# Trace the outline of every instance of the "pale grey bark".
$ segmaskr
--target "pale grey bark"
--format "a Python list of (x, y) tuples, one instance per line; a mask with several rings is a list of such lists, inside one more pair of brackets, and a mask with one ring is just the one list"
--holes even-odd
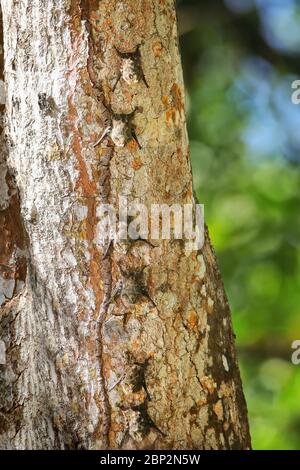
[[(220, 276), (207, 234), (202, 252), (188, 252), (180, 241), (142, 241), (113, 243), (109, 250), (100, 240), (98, 211), (102, 202), (117, 205), (120, 194), (149, 206), (153, 203), (194, 203), (185, 118), (183, 80), (179, 54), (174, 0), (81, 1), (77, 0), (3, 0), (7, 131), (9, 146), (8, 168), (15, 176), (21, 204), (21, 217), (26, 231), (27, 263), (26, 286), (1, 308), (1, 336), (7, 350), (6, 365), (1, 366), (0, 448), (32, 449), (78, 448), (99, 449), (216, 449), (249, 448), (250, 444), (246, 410), (236, 358), (229, 310)], [(133, 138), (122, 148), (108, 135), (95, 147), (111, 116), (108, 105), (117, 113), (127, 114), (137, 108), (133, 119), (141, 150)], [(138, 45), (141, 56), (141, 72), (132, 83), (125, 80), (123, 59), (116, 51), (135, 51)]]

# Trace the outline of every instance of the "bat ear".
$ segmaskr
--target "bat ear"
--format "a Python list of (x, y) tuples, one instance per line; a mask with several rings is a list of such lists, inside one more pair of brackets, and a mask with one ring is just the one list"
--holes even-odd
[(117, 53), (120, 58), (124, 58), (126, 55), (126, 53), (125, 53), (120, 50), (115, 46), (114, 45), (114, 49), (115, 49)]
[(120, 74), (117, 79), (113, 87), (112, 91), (114, 92), (121, 78), (121, 74)]

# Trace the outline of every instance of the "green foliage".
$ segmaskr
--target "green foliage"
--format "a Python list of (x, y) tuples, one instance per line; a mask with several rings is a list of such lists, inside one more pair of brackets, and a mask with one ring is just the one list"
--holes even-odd
[[(189, 129), (194, 180), (200, 202), (205, 204), (205, 216), (217, 254), (233, 314), (233, 319), (241, 361), (242, 375), (248, 405), (254, 449), (300, 449), (300, 367), (291, 363), (291, 343), (300, 337), (300, 191), (300, 167), (287, 149), (288, 142), (278, 135), (278, 128), (284, 136), (291, 132), (292, 118), (283, 122), (280, 110), (276, 105), (282, 98), (280, 84), (290, 84), (287, 78), (292, 71), (282, 71), (268, 64), (268, 76), (261, 76), (258, 68), (252, 68), (252, 86), (249, 93), (249, 75), (245, 74), (245, 65), (249, 53), (239, 49), (228, 25), (224, 26), (221, 21), (214, 29), (208, 21), (183, 39), (183, 54), (188, 58), (189, 46), (194, 49), (198, 43), (200, 53), (188, 82)], [(287, 101), (291, 90), (287, 89)], [(260, 94), (255, 97), (256, 89)]]

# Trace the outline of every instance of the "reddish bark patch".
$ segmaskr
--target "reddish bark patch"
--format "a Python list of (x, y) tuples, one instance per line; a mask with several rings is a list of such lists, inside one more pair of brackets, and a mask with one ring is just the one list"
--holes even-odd
[(131, 164), (132, 168), (136, 171), (140, 169), (142, 167), (142, 163), (140, 158), (138, 157), (134, 159)]
[[(10, 198), (8, 207), (0, 212), (0, 276), (6, 280), (13, 279), (16, 281), (25, 281), (27, 269), (27, 261), (25, 256), (18, 253), (19, 250), (24, 250), (26, 246), (25, 239), (25, 234), (21, 218), (20, 205), (19, 197), (16, 189), (14, 180), (7, 171), (6, 180)], [(1, 46), (0, 63), (0, 80), (4, 80), (4, 66), (3, 49)], [(0, 15), (0, 44), (3, 44), (3, 34), (2, 15)], [(0, 115), (2, 116), (5, 112), (5, 105), (0, 105)], [(4, 129), (1, 126), (0, 133), (1, 135)], [(17, 287), (15, 282), (14, 294)]]
[(77, 126), (78, 114), (70, 96), (69, 99), (69, 122), (72, 127), (72, 133), (73, 137), (72, 142), (72, 148), (77, 160), (77, 167), (79, 171), (79, 176), (77, 182), (77, 189), (81, 198), (84, 200), (87, 207), (87, 216), (82, 226), (82, 234), (87, 241), (90, 255), (89, 274), (89, 280), (95, 295), (96, 305), (96, 312), (99, 309), (103, 299), (103, 294), (99, 279), (101, 279), (101, 256), (94, 242), (97, 223), (96, 210), (96, 203), (97, 187), (96, 178), (90, 179), (85, 161), (82, 154), (82, 139)]
[[(25, 240), (25, 236), (20, 213), (20, 202), (17, 194), (15, 194), (10, 198), (10, 203), (8, 208), (0, 212), (0, 230), (2, 235), (0, 239), (0, 275), (5, 279), (13, 279), (25, 282), (27, 267), (27, 261), (25, 256), (18, 253), (19, 250), (24, 250), (26, 246)], [(8, 183), (13, 184), (9, 176), (7, 179)]]

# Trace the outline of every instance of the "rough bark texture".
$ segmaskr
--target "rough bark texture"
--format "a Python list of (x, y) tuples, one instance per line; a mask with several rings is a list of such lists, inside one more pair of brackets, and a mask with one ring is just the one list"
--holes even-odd
[[(22, 449), (230, 449), (249, 448), (250, 444), (246, 410), (235, 353), (230, 314), (222, 283), (207, 233), (202, 252), (188, 251), (180, 240), (114, 242), (110, 247), (99, 237), (99, 205), (108, 202), (117, 207), (119, 194), (146, 204), (194, 203), (185, 118), (183, 81), (178, 46), (174, 0), (89, 0), (3, 0), (7, 129), (9, 152), (7, 168), (5, 149), (1, 155), (1, 238), (1, 339), (6, 348), (6, 364), (1, 365), (0, 414), (0, 447)], [(133, 138), (123, 147), (117, 147), (108, 134), (94, 147), (110, 119), (113, 113), (128, 114), (136, 109), (132, 119), (140, 147)], [(120, 52), (136, 52), (136, 80), (126, 80), (126, 61)], [(10, 174), (14, 174), (20, 196), (21, 214), (18, 210), (18, 194)]]

